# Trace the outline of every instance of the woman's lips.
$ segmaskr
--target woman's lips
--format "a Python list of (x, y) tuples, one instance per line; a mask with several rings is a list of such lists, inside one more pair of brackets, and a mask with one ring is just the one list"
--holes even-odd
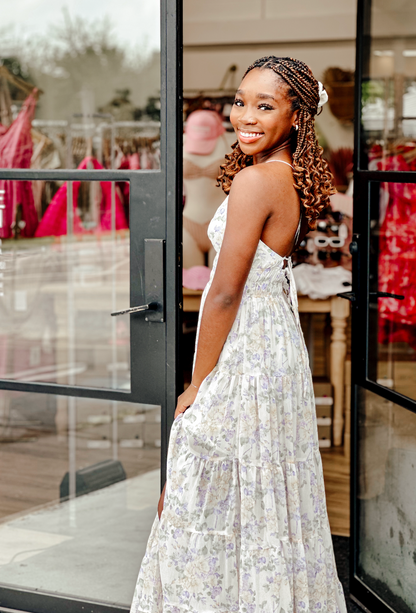
[(265, 133), (257, 132), (252, 132), (241, 130), (239, 130), (239, 138), (241, 142), (249, 144), (249, 143), (253, 143), (260, 139), (264, 134)]

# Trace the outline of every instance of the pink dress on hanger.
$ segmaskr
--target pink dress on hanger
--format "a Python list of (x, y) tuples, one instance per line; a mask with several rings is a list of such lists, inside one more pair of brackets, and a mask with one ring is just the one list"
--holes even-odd
[[(0, 132), (0, 168), (30, 168), (33, 146), (31, 135), (32, 121), (36, 107), (35, 91), (26, 99), (18, 116), (7, 130)], [(5, 208), (3, 218), (3, 226), (0, 230), (0, 238), (10, 238), (13, 234), (12, 224), (15, 222), (18, 205), (22, 207), (22, 219), (23, 223), (19, 233), (23, 237), (32, 237), (38, 224), (38, 219), (35, 207), (31, 181), (2, 180), (0, 183), (0, 190), (5, 190), (4, 199)]]
[[(67, 182), (57, 192), (48, 207), (43, 218), (39, 224), (35, 235), (36, 237), (49, 236), (59, 236), (67, 234)], [(103, 231), (111, 230), (111, 182), (103, 180), (100, 184), (102, 192), (102, 197), (100, 207), (101, 214), (98, 230)], [(73, 230), (74, 234), (79, 234), (87, 232), (83, 227), (77, 211), (78, 195), (81, 181), (75, 181), (72, 183), (73, 195)], [(123, 205), (117, 191), (115, 193), (115, 226), (116, 230), (128, 228)], [(79, 164), (78, 169), (86, 169), (89, 163), (92, 163), (94, 169), (103, 169), (103, 167), (94, 157), (87, 157)]]

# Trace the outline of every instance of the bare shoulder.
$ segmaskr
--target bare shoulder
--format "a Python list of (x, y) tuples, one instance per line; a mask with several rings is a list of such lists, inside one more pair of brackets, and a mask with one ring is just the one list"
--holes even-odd
[(235, 200), (254, 201), (258, 207), (261, 203), (267, 208), (275, 209), (281, 203), (283, 206), (289, 192), (293, 192), (293, 177), (291, 168), (287, 164), (277, 163), (263, 163), (244, 168), (234, 177), (230, 193), (230, 199)]

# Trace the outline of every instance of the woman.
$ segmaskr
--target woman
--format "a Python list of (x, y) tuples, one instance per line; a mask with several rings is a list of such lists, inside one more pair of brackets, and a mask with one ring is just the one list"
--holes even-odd
[(270, 56), (256, 61), (246, 72), (236, 96), (230, 118), (238, 138), (218, 180), (228, 195), (210, 223), (208, 234), (217, 252), (211, 276), (202, 298), (192, 382), (178, 400), (168, 453), (167, 479), (141, 567), (131, 611), (178, 613), (186, 612), (291, 613), (347, 613), (342, 587), (337, 575), (327, 512), (311, 374), (297, 309), (297, 301), (290, 257), (333, 193), (330, 174), (314, 131), (314, 116), (328, 97), (307, 66), (298, 60)]

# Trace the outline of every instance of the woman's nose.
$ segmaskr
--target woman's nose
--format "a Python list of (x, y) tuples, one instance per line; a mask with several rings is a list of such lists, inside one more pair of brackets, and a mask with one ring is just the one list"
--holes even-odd
[(240, 116), (240, 121), (246, 124), (250, 124), (251, 125), (255, 123), (256, 123), (256, 119), (254, 115), (253, 110), (248, 107), (243, 107), (243, 111), (241, 115)]

